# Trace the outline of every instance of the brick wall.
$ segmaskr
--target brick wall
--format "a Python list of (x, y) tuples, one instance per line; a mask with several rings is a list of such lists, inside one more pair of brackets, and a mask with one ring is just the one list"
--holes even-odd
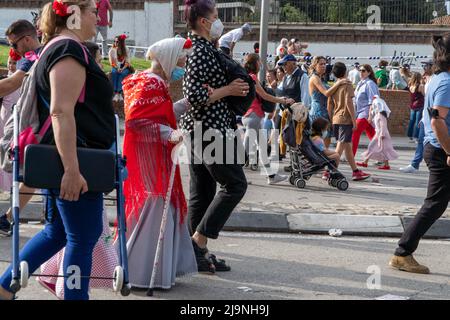
[[(375, 30), (367, 29), (367, 25), (353, 24), (344, 24), (340, 25), (334, 24), (279, 24), (277, 25), (269, 25), (268, 32), (268, 40), (278, 42), (283, 38), (300, 38), (302, 41), (314, 43), (322, 42), (329, 43), (364, 43), (403, 44), (431, 44), (431, 36), (437, 34), (442, 34), (450, 29), (448, 26), (434, 25), (383, 25), (382, 30)], [(242, 41), (259, 41), (260, 28), (258, 24), (252, 24), (252, 33), (244, 37)], [(187, 29), (185, 24), (175, 24), (174, 28), (174, 32), (186, 35)], [(224, 33), (236, 28), (240, 28), (241, 24), (226, 23)]]
[(172, 99), (175, 102), (183, 98), (182, 87), (183, 82), (182, 80), (178, 80), (180, 81), (172, 82), (170, 85), (169, 91)]
[(407, 129), (409, 121), (410, 113), (410, 96), (408, 91), (402, 90), (385, 90), (381, 89), (380, 92), (381, 97), (385, 100), (392, 112), (388, 121), (389, 129), (391, 135), (396, 135), (405, 136)]

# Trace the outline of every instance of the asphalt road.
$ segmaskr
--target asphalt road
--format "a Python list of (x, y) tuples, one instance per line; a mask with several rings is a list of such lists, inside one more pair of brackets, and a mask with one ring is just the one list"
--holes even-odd
[[(132, 299), (136, 300), (149, 299), (176, 300), (192, 299), (201, 300), (227, 300), (231, 299), (244, 300), (279, 300), (292, 299), (311, 300), (324, 299), (339, 300), (344, 299), (369, 300), (389, 295), (411, 299), (450, 299), (450, 241), (435, 241), (427, 240), (422, 242), (416, 255), (416, 259), (430, 267), (432, 275), (416, 275), (390, 269), (387, 264), (398, 239), (386, 238), (372, 238), (350, 237), (334, 238), (326, 236), (313, 236), (296, 234), (244, 233), (223, 232), (219, 240), (211, 241), (209, 245), (211, 251), (231, 264), (232, 272), (219, 273), (215, 276), (197, 275), (178, 279), (176, 286), (166, 292), (157, 292), (153, 298), (146, 297), (144, 292), (133, 292), (130, 296), (125, 298), (106, 290), (92, 290), (91, 299)], [(18, 293), (19, 299), (56, 299), (32, 279), (29, 286)], [(10, 260), (10, 238), (0, 238), (0, 270), (4, 270)], [(22, 225), (22, 243), (41, 229), (41, 225)]]

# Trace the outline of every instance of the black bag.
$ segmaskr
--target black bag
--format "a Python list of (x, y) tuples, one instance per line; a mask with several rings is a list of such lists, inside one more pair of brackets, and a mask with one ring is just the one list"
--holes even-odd
[(229, 96), (225, 98), (225, 100), (234, 113), (238, 116), (242, 116), (246, 113), (256, 97), (255, 82), (248, 73), (243, 66), (222, 52), (220, 51), (214, 50), (214, 54), (225, 72), (228, 84), (239, 78), (248, 83), (249, 87), (249, 91), (247, 96), (243, 97), (239, 96)]
[[(30, 187), (38, 189), (60, 189), (62, 179), (64, 171), (63, 165), (57, 149), (54, 145), (35, 144), (26, 146), (23, 174), (24, 184)], [(77, 148), (77, 152), (80, 171), (87, 183), (89, 192), (97, 192), (108, 193), (115, 189), (116, 176), (115, 155), (112, 151), (101, 149)]]
[(282, 138), (286, 145), (287, 145), (293, 148), (297, 146), (296, 139), (296, 124), (294, 120), (290, 117), (285, 126), (282, 132)]
[[(265, 100), (260, 97), (259, 97), (261, 102), (262, 110), (265, 112), (270, 113), (274, 112), (276, 105), (275, 103)], [(267, 94), (274, 96), (275, 96), (275, 93), (273, 89), (265, 86), (263, 86), (263, 87)]]

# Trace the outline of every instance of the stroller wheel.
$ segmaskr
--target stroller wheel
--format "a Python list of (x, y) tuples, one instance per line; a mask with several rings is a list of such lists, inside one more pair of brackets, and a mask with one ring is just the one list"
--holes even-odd
[(295, 186), (300, 189), (301, 189), (305, 188), (306, 184), (306, 181), (302, 179), (296, 179), (295, 182)]
[(20, 264), (20, 284), (21, 288), (25, 288), (28, 286), (29, 272), (28, 263), (25, 261), (21, 261)]
[(125, 285), (124, 285), (120, 291), (122, 296), (129, 296), (131, 292), (131, 289), (129, 284)]
[(13, 294), (17, 293), (20, 289), (21, 288), (20, 283), (20, 281), (18, 280), (12, 280), (10, 285), (10, 289)]
[(289, 181), (291, 185), (295, 185), (295, 183), (296, 177), (294, 176), (290, 176)]
[(349, 185), (349, 183), (345, 180), (340, 180), (337, 184), (337, 186), (338, 190), (342, 191), (346, 191), (348, 189)]
[(122, 290), (124, 282), (124, 271), (122, 267), (117, 265), (114, 271), (113, 282), (113, 291), (115, 292), (119, 292)]
[(335, 179), (330, 179), (329, 182), (330, 186), (335, 187), (337, 187), (338, 181)]
[(254, 171), (258, 171), (258, 167), (259, 168), (257, 164), (252, 164), (250, 167), (251, 170)]

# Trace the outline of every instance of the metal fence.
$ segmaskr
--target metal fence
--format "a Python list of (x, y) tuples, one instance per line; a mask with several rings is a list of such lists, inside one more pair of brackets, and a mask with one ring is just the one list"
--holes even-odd
[[(359, 24), (366, 24), (369, 20), (389, 24), (443, 24), (439, 18), (450, 14), (450, 1), (439, 0), (318, 0), (270, 0), (270, 15), (269, 24), (290, 23), (301, 23), (305, 24), (320, 23), (331, 23), (344, 24), (348, 23)], [(228, 23), (238, 23), (247, 22), (260, 23), (261, 0), (215, 0), (222, 21)], [(179, 12), (178, 23), (184, 23), (183, 12), (184, 8), (183, 1), (179, 0)]]

